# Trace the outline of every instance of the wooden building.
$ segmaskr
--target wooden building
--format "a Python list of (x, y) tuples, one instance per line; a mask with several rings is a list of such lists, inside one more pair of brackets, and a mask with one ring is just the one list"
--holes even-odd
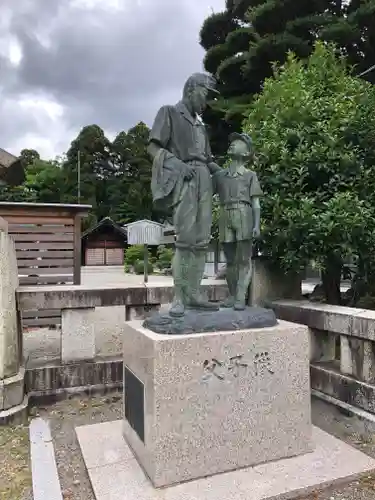
[(0, 202), (0, 216), (8, 222), (8, 231), (15, 241), (20, 286), (22, 285), (73, 284), (77, 285), (81, 283), (81, 218), (87, 215), (91, 207), (87, 205), (72, 205)]
[(25, 174), (23, 166), (21, 160), (5, 150), (0, 147), (0, 184), (17, 185), (22, 184), (25, 179)]
[(83, 265), (90, 266), (99, 266), (124, 265), (124, 251), (127, 246), (127, 235), (126, 230), (114, 222), (111, 218), (108, 217), (103, 219), (94, 227), (86, 231), (82, 237), (82, 251)]

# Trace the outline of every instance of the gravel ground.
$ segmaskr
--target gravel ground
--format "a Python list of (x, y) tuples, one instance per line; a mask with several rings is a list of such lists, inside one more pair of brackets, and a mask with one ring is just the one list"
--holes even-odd
[[(76, 426), (114, 420), (121, 418), (121, 393), (114, 393), (104, 396), (74, 398), (59, 402), (49, 406), (34, 409), (34, 414), (50, 420), (63, 495), (65, 500), (95, 500), (86, 470), (81, 455), (74, 429)], [(329, 433), (339, 438), (375, 458), (375, 427), (370, 427), (358, 419), (349, 417), (339, 411), (335, 408), (317, 399), (313, 399), (312, 409), (313, 423)], [(339, 488), (320, 491), (300, 498), (305, 498), (309, 500), (375, 500), (375, 473), (363, 477)], [(29, 497), (25, 497), (21, 500), (29, 500)]]
[(81, 454), (74, 428), (78, 426), (121, 419), (121, 406), (122, 393), (118, 392), (104, 396), (74, 398), (56, 403), (50, 406), (34, 408), (34, 414), (49, 419), (54, 442), (55, 453), (64, 500), (95, 500), (90, 483)]
[(28, 425), (23, 426), (8, 426), (0, 427), (0, 500), (18, 500), (22, 499), (27, 500), (31, 499), (31, 477), (28, 430)]

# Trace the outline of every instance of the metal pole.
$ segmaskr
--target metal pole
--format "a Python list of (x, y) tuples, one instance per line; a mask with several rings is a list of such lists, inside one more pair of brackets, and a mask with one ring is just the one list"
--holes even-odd
[(375, 69), (375, 65), (372, 66), (358, 75), (360, 77), (361, 77), (374, 70)]
[(80, 154), (80, 150), (78, 150), (78, 154), (77, 169), (77, 174), (78, 192), (78, 204), (80, 204), (81, 192), (81, 185), (80, 187), (81, 181), (81, 167)]
[(145, 243), (144, 248), (144, 282), (147, 283), (148, 281), (148, 247)]

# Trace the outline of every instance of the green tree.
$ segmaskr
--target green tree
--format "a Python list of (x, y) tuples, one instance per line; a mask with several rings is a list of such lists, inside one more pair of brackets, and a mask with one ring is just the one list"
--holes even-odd
[[(108, 179), (110, 175), (107, 161), (110, 157), (111, 153), (111, 144), (105, 135), (103, 130), (97, 125), (90, 125), (83, 128), (78, 135), (72, 142), (70, 147), (66, 154), (66, 159), (63, 165), (64, 187), (64, 201), (72, 203), (86, 203), (93, 206), (93, 211), (99, 220), (108, 215), (109, 207), (107, 192), (106, 188)], [(78, 174), (78, 165), (80, 168), (80, 177)]]
[(17, 202), (32, 203), (37, 201), (36, 197), (36, 193), (34, 191), (30, 191), (28, 187), (26, 187), (24, 182), (24, 184), (17, 186), (6, 186), (0, 185), (0, 201), (11, 202)]
[(36, 150), (32, 149), (23, 149), (20, 154), (20, 158), (23, 164), (24, 168), (28, 168), (31, 165), (37, 160), (40, 160), (40, 156), (38, 152)]
[(61, 199), (62, 171), (60, 166), (57, 161), (47, 161), (40, 159), (39, 155), (33, 150), (23, 150), (20, 157), (24, 157), (26, 178), (22, 185), (13, 187), (6, 186), (0, 193), (2, 201), (19, 202), (44, 203), (59, 203)]
[(286, 269), (303, 269), (312, 258), (319, 264), (323, 274), (323, 284), (327, 300), (332, 303), (340, 303), (339, 288), (344, 259), (350, 256), (358, 256), (367, 265), (368, 273), (374, 273), (374, 259), (369, 253), (375, 242), (375, 216), (373, 168), (374, 161), (375, 117), (369, 110), (375, 109), (375, 91), (371, 84), (348, 74), (344, 60), (335, 58), (335, 48), (318, 43), (306, 66), (291, 54), (282, 70), (275, 70), (274, 77), (266, 80), (262, 92), (249, 107), (243, 129), (252, 136), (258, 156), (255, 168), (259, 175), (265, 194), (263, 202), (263, 233), (262, 250)]
[(79, 203), (92, 205), (92, 212), (83, 222), (84, 229), (93, 225), (104, 217), (110, 216), (120, 224), (142, 219), (159, 220), (159, 214), (154, 212), (151, 191), (152, 162), (147, 152), (149, 128), (141, 121), (128, 131), (119, 133), (113, 142), (109, 141), (101, 128), (97, 124), (84, 127), (73, 141), (64, 158), (53, 161), (43, 161), (35, 150), (25, 148), (21, 153), (26, 171), (26, 180), (22, 186), (12, 187), (3, 187), (0, 194), (1, 199), (9, 201)]
[(113, 161), (116, 167), (116, 173), (110, 189), (110, 195), (111, 203), (113, 208), (112, 215), (115, 220), (120, 223), (125, 223), (143, 219), (150, 219), (157, 220), (157, 216), (154, 212), (151, 191), (151, 183), (152, 161), (147, 152), (148, 141), (150, 130), (143, 122), (141, 122), (127, 132), (121, 132), (115, 139), (113, 143)]
[(34, 193), (35, 200), (39, 203), (61, 203), (61, 188), (63, 181), (63, 175), (61, 167), (56, 161), (46, 161), (39, 159), (35, 159), (31, 165), (26, 170), (26, 179), (24, 186)]
[[(306, 58), (311, 54), (316, 41), (335, 42), (339, 53), (346, 56), (349, 65), (355, 65), (357, 74), (375, 64), (375, 0), (353, 0), (344, 1), (316, 0), (227, 0), (224, 12), (213, 14), (205, 20), (200, 33), (200, 42), (206, 53), (204, 64), (207, 71), (218, 76), (222, 98), (213, 103), (213, 109), (207, 112), (206, 119), (210, 126), (214, 153), (223, 154), (226, 143), (225, 133), (231, 130), (240, 130), (243, 113), (251, 102), (252, 96), (260, 91), (265, 78), (272, 75), (272, 64), (285, 62), (288, 51), (293, 51), (299, 58)], [(375, 70), (365, 76), (371, 81), (375, 81)], [(226, 126), (221, 122), (226, 119)]]

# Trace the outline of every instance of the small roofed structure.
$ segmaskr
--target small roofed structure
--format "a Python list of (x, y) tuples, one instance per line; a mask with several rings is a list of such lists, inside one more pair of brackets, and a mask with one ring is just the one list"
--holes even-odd
[(25, 172), (22, 163), (21, 159), (18, 158), (0, 147), (0, 184), (7, 184), (13, 186), (15, 186), (23, 183), (25, 179)]
[[(141, 237), (139, 233), (144, 232), (146, 227), (149, 229), (152, 227), (152, 231), (158, 233), (154, 239), (156, 245), (173, 245), (175, 241), (175, 231), (173, 226), (169, 222), (164, 222), (164, 224), (152, 221), (144, 220), (134, 222), (124, 225), (124, 229), (128, 231), (129, 227), (132, 234), (131, 238), (136, 238)], [(135, 243), (130, 243), (130, 239), (127, 244), (133, 244)], [(152, 224), (152, 226), (149, 225)]]
[(128, 242), (131, 245), (144, 245), (144, 279), (145, 283), (148, 282), (148, 245), (153, 246), (157, 246), (162, 243), (164, 234), (164, 224), (149, 220), (144, 219), (130, 223), (124, 226), (127, 232)]
[(140, 244), (157, 246), (162, 243), (164, 231), (164, 225), (160, 223), (144, 219), (130, 223), (125, 225), (124, 228), (127, 232), (128, 238), (128, 243), (133, 245), (136, 244)]
[(124, 262), (124, 251), (127, 245), (127, 234), (126, 230), (114, 222), (110, 217), (106, 217), (93, 227), (86, 231), (82, 236), (82, 248), (83, 264), (87, 266), (122, 265)]

